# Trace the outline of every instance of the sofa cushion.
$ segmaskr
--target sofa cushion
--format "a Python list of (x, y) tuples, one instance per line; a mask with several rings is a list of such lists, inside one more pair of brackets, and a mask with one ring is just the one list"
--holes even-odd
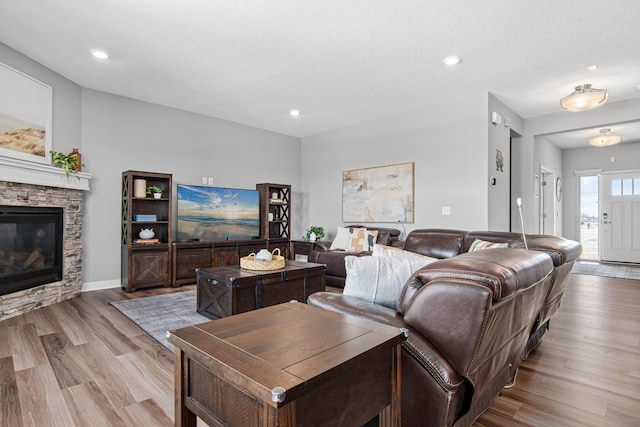
[(495, 248), (504, 248), (508, 247), (508, 243), (504, 242), (491, 242), (476, 238), (473, 242), (469, 248), (468, 252), (472, 252), (478, 250), (490, 249)]
[(413, 252), (440, 259), (454, 257), (462, 253), (463, 241), (467, 232), (460, 230), (438, 229), (419, 229), (410, 232), (405, 242), (404, 249)]
[(388, 257), (379, 257), (369, 256), (363, 257), (345, 256), (346, 281), (343, 294), (356, 297), (390, 308), (395, 309), (400, 294), (406, 282), (415, 271), (429, 263), (430, 259), (404, 259)]
[(351, 233), (353, 229), (349, 228), (339, 227), (338, 226), (336, 236), (331, 245), (329, 250), (348, 250), (350, 243), (351, 237)]
[(376, 239), (378, 234), (378, 230), (368, 230), (364, 228), (360, 228), (358, 229), (354, 229), (351, 233), (351, 237), (350, 244), (348, 250), (350, 252), (368, 252), (372, 250), (376, 242)]

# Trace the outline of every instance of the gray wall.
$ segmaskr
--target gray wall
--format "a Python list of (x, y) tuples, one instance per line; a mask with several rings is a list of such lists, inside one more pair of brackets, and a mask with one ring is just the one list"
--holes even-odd
[[(462, 99), (447, 99), (425, 108), (352, 126), (302, 139), (302, 189), (305, 202), (304, 228), (314, 225), (324, 226), (328, 230), (329, 240), (335, 235), (336, 227), (342, 224), (342, 198), (341, 181), (342, 171), (407, 162), (415, 162), (415, 195), (414, 200), (415, 224), (406, 224), (407, 233), (412, 229), (434, 227), (472, 229), (487, 229), (487, 211), (487, 93), (478, 91)], [(442, 216), (442, 206), (451, 207), (451, 216)], [(401, 229), (400, 224), (379, 224)]]
[[(82, 114), (81, 123), (83, 146), (82, 152), (85, 169), (94, 175), (91, 184), (92, 189), (87, 198), (85, 241), (86, 253), (85, 282), (91, 284), (120, 278), (121, 172), (127, 170), (153, 171), (173, 174), (174, 188), (176, 183), (201, 184), (203, 176), (213, 177), (215, 186), (242, 188), (255, 188), (255, 183), (266, 182), (291, 184), (295, 203), (300, 181), (300, 139), (226, 121), (87, 89), (82, 89)], [(299, 227), (299, 210), (292, 215), (292, 227)]]
[(69, 152), (74, 148), (82, 148), (80, 133), (80, 87), (74, 83), (39, 64), (5, 45), (0, 42), (0, 62), (26, 74), (52, 87), (53, 91), (53, 127), (52, 142), (53, 150), (65, 152)]
[[(495, 186), (488, 185), (488, 229), (496, 231), (510, 231), (510, 212), (517, 207), (511, 197), (511, 175), (512, 171), (518, 172), (518, 164), (512, 165), (511, 158), (511, 136), (517, 137), (522, 131), (522, 119), (504, 104), (490, 94), (488, 100), (487, 122), (488, 124), (488, 176), (485, 182), (489, 183), (492, 177), (495, 178)], [(501, 152), (504, 164), (501, 171), (497, 169), (497, 149)], [(502, 123), (492, 124), (491, 117), (494, 111), (502, 117)]]
[(53, 129), (52, 144), (55, 151), (69, 152), (76, 146), (83, 156), (84, 171), (92, 174), (91, 191), (84, 195), (86, 200), (84, 239), (84, 281), (86, 289), (120, 285), (121, 172), (130, 169), (173, 173), (174, 183), (200, 184), (203, 176), (214, 177), (214, 185), (242, 188), (255, 188), (255, 183), (266, 182), (292, 184), (294, 209), (292, 217), (292, 226), (296, 234), (302, 234), (301, 221), (302, 200), (300, 196), (300, 139), (221, 120), (82, 88), (70, 81), (0, 43), (0, 62), (25, 73), (53, 87)]
[[(539, 229), (539, 208), (538, 201), (534, 196), (535, 185), (533, 185), (534, 175), (539, 174), (540, 162), (557, 162), (558, 151), (551, 150), (540, 143), (540, 136), (556, 133), (591, 128), (598, 128), (625, 122), (636, 121), (640, 118), (640, 97), (626, 101), (610, 102), (594, 110), (577, 113), (562, 112), (524, 119), (522, 142), (518, 155), (521, 169), (520, 176), (521, 181), (519, 191), (523, 198), (523, 206), (532, 206), (532, 210), (523, 208), (523, 213), (526, 231)], [(574, 220), (572, 211), (568, 210), (568, 201), (573, 198), (567, 191), (573, 184), (573, 170), (567, 168), (565, 162), (561, 160), (560, 167), (564, 185), (564, 191), (562, 211), (563, 236), (571, 237), (568, 233), (572, 233)]]
[[(564, 183), (564, 234), (566, 238), (577, 239), (576, 232), (577, 208), (577, 180), (575, 171), (600, 169), (604, 172), (631, 170), (640, 170), (640, 141), (620, 143), (616, 145), (604, 147), (589, 147), (567, 150), (563, 152)], [(611, 162), (611, 156), (615, 157), (615, 161)]]

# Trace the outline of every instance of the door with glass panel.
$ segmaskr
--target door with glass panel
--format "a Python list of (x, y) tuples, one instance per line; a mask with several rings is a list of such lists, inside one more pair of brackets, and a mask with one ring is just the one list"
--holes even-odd
[(640, 171), (625, 171), (627, 172), (604, 173), (600, 175), (600, 225), (601, 261), (640, 263)]

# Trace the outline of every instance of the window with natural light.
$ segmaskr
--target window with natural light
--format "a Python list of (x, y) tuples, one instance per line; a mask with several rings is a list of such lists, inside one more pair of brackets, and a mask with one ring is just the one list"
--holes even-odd
[[(598, 230), (599, 220), (598, 201), (599, 193), (598, 189), (599, 181), (598, 176), (580, 176), (578, 193), (579, 197), (580, 215), (579, 222), (580, 226), (579, 230), (580, 238), (580, 242), (582, 245), (582, 259), (599, 260), (599, 237)], [(621, 182), (618, 186), (622, 193), (622, 186)]]

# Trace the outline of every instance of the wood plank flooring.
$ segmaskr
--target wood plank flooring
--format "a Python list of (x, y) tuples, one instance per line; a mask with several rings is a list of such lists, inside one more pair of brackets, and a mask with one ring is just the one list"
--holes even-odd
[[(71, 300), (0, 322), (0, 427), (47, 426), (173, 426), (173, 355), (109, 305), (110, 301), (147, 296), (194, 288), (189, 286), (178, 289), (153, 289), (127, 294), (117, 289), (87, 292)], [(477, 422), (475, 426), (640, 426), (640, 281), (581, 275), (572, 275), (561, 308), (554, 318), (543, 343), (521, 367), (515, 386), (503, 393)]]

